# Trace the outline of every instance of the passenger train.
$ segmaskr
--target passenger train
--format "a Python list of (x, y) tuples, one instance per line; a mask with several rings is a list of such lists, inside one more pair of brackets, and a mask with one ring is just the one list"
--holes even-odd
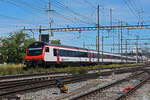
[[(28, 67), (35, 66), (45, 66), (43, 67), (50, 66), (55, 66), (62, 65), (60, 66), (77, 65), (93, 65), (98, 63), (98, 52), (94, 50), (91, 50), (83, 48), (73, 47), (70, 46), (54, 45), (42, 42), (35, 42), (28, 46), (28, 47), (26, 50), (25, 59), (25, 63)], [(100, 52), (99, 55), (99, 62), (102, 62), (102, 57), (103, 59), (103, 63), (107, 64), (114, 63), (124, 63), (129, 62), (127, 63), (132, 63), (136, 62), (136, 58), (134, 57), (130, 57), (122, 56), (122, 62), (121, 59), (121, 55), (117, 54), (110, 53), (106, 52), (103, 53), (103, 58), (102, 56), (102, 52)]]

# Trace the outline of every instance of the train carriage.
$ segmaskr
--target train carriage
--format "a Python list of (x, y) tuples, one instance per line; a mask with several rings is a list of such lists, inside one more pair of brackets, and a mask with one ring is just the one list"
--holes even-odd
[[(47, 66), (70, 65), (87, 65), (94, 64), (98, 63), (98, 52), (94, 50), (90, 50), (88, 49), (75, 47), (67, 46), (57, 45), (53, 45), (42, 42), (35, 42), (28, 46), (28, 47), (26, 51), (25, 60), (27, 61), (25, 62), (27, 66), (36, 66), (38, 65), (43, 66)], [(110, 63), (121, 63), (121, 55), (110, 53), (104, 52), (103, 55), (103, 63), (109, 64)], [(131, 57), (122, 56), (122, 62), (135, 62), (136, 60), (135, 58)], [(102, 62), (102, 52), (100, 52), (99, 55), (99, 61)]]

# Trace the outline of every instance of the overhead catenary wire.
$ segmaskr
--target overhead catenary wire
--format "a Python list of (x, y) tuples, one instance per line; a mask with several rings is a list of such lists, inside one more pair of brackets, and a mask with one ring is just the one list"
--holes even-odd
[(32, 13), (30, 12), (35, 13), (45, 13), (45, 9), (43, 8), (39, 8), (28, 3), (24, 1), (20, 0), (19, 1), (17, 0), (4, 0), (0, 1), (0, 2), (4, 2), (12, 5), (15, 7), (20, 8), (24, 11), (30, 13), (28, 12)]
[(69, 21), (73, 22), (73, 23), (78, 21), (79, 22), (87, 24), (91, 24), (87, 22), (77, 18), (78, 17), (75, 17), (73, 18), (62, 14), (56, 11), (54, 11), (54, 14), (60, 15), (58, 16), (65, 19), (65, 20), (69, 20)]
[(143, 12), (144, 12), (142, 7), (136, 5), (138, 4), (133, 0), (124, 0), (124, 1), (130, 10), (136, 17), (138, 19), (138, 23), (143, 23), (144, 22), (143, 15), (142, 17)]
[(45, 2), (44, 0), (31, 0), (33, 1), (40, 6), (41, 5), (45, 5), (49, 2)]
[[(71, 45), (75, 45), (75, 46), (78, 45), (79, 46), (79, 43), (75, 41), (80, 40), (80, 39), (73, 39), (71, 37), (69, 39), (63, 39), (63, 40), (59, 38), (53, 38), (58, 40), (62, 40), (63, 41), (62, 44), (64, 44), (64, 45), (68, 45), (68, 41)], [(82, 45), (80, 45), (80, 47), (82, 47)], [(90, 44), (90, 43), (87, 43)], [(81, 41), (83, 41), (81, 40)], [(81, 42), (82, 43), (82, 42)], [(67, 43), (67, 44), (66, 44)]]
[(96, 7), (92, 4), (92, 3), (87, 0), (82, 0), (93, 8), (96, 9), (98, 8)]
[(55, 11), (54, 14), (56, 14), (56, 16), (60, 17), (64, 19), (65, 19), (65, 20), (70, 22), (70, 21), (74, 23), (75, 21), (76, 23), (76, 21), (69, 17), (59, 13), (60, 12)]
[(46, 4), (50, 2), (43, 0), (38, 0), (41, 2)]
[(137, 15), (133, 9), (126, 0), (123, 0), (125, 4), (126, 4), (130, 11), (137, 19), (139, 22), (139, 19)]
[[(15, 31), (17, 29), (19, 29), (17, 28), (23, 29), (23, 26), (20, 25), (21, 22), (22, 24), (23, 25), (27, 27), (29, 27), (29, 25), (34, 25), (31, 27), (37, 27), (43, 23), (43, 22), (39, 24), (37, 23), (33, 23), (33, 21), (29, 21), (28, 19), (21, 19), (19, 18), (6, 15), (0, 14), (0, 18), (1, 16), (3, 18), (3, 22), (4, 22), (8, 21), (9, 18), (9, 23), (11, 22), (11, 25), (5, 25), (7, 24), (3, 25), (1, 23), (1, 28), (4, 28), (5, 29), (9, 27), (9, 28), (13, 27)], [(4, 2), (9, 4), (13, 6), (12, 7), (14, 6), (15, 7), (23, 9), (23, 10), (28, 11), (24, 9), (26, 9), (26, 7), (25, 7), (21, 4), (20, 3), (22, 2), (17, 3), (19, 2), (16, 3), (15, 0), (9, 1), (10, 0), (5, 0)], [(36, 12), (31, 11), (34, 13)], [(43, 12), (45, 12), (44, 9)], [(3, 3), (2, 0), (1, 2)], [(12, 24), (15, 23), (17, 24)], [(30, 10), (32, 10), (31, 8)], [(5, 20), (6, 18), (7, 20)]]
[(44, 11), (45, 9), (41, 7), (37, 6), (35, 6), (32, 2), (32, 5), (30, 1), (30, 3), (23, 0), (18, 0), (20, 1), (16, 0), (10, 0), (12, 1), (19, 4), (23, 6), (24, 4), (25, 6), (23, 7), (27, 7), (33, 10), (40, 11)]
[[(0, 1), (0, 2), (4, 2), (12, 5), (18, 8), (20, 8), (27, 12), (26, 8), (27, 9), (27, 5), (23, 6), (25, 4), (25, 2), (17, 2), (18, 0), (2, 0), (2, 1)], [(30, 21), (28, 21), (24, 19), (19, 19), (19, 18), (11, 17), (7, 15), (2, 15), (2, 14), (0, 14), (0, 17), (6, 18), (5, 19), (10, 19), (10, 20), (14, 20), (18, 22), (22, 22), (23, 23), (33, 24), (33, 22)], [(39, 14), (41, 14), (42, 11), (44, 13), (46, 14), (45, 12), (45, 9), (41, 10), (40, 11)], [(35, 14), (38, 14), (34, 11), (31, 12), (35, 15)], [(28, 11), (32, 10), (32, 9), (29, 10), (28, 8)], [(32, 5), (30, 4), (30, 8)], [(39, 9), (36, 9), (36, 10), (39, 10)], [(37, 25), (37, 24), (34, 24), (34, 25)], [(22, 1), (22, 0), (21, 0)], [(16, 1), (16, 2), (15, 1)], [(28, 4), (28, 3), (27, 3)], [(29, 6), (29, 5), (28, 6)], [(26, 6), (26, 7), (25, 7)], [(36, 8), (36, 7), (35, 8)], [(34, 8), (33, 9), (34, 9)]]
[(128, 0), (129, 2), (129, 3), (135, 12), (139, 11), (138, 10), (138, 9), (134, 1), (132, 0)]
[[(57, 7), (61, 7), (61, 10), (63, 7), (63, 9), (68, 11), (79, 17), (79, 18), (77, 19), (80, 20), (82, 21), (80, 22), (84, 22), (85, 23), (86, 22), (86, 24), (96, 25), (96, 23), (92, 22), (90, 22), (88, 21), (92, 19), (84, 15), (79, 14), (81, 13), (76, 12), (69, 7), (64, 5), (64, 4), (61, 3), (57, 1), (55, 1)], [(78, 19), (81, 18), (83, 19), (81, 20), (82, 19)], [(86, 21), (84, 21), (85, 19)]]
[(57, 1), (55, 1), (58, 5), (69, 11), (78, 16), (83, 18), (90, 19), (90, 18), (84, 15), (82, 15), (79, 13), (75, 11), (68, 6), (66, 6), (63, 4)]
[[(32, 7), (34, 6), (27, 4), (29, 3), (26, 3), (22, 0), (20, 1), (23, 1), (19, 3), (21, 4), (24, 3), (25, 5), (31, 7), (29, 8), (35, 9), (37, 7)], [(75, 19), (83, 23), (90, 24), (85, 21), (83, 21), (77, 18), (72, 18), (74, 19)], [(69, 19), (70, 21), (71, 18), (67, 18), (63, 16), (63, 18), (67, 19), (68, 20)], [(21, 7), (20, 4), (19, 7)], [(39, 10), (38, 8), (37, 10)], [(13, 1), (14, 1), (15, 0), (13, 0)], [(18, 5), (17, 4), (17, 6), (18, 6)], [(43, 11), (44, 11), (44, 10), (43, 9)], [(58, 14), (58, 13), (57, 12), (57, 14)], [(60, 16), (60, 13), (59, 14)], [(62, 15), (61, 14), (61, 16), (62, 16)]]
[[(14, 1), (18, 1), (16, 0), (11, 0), (13, 1), (10, 0), (5, 0), (17, 5), (18, 6), (20, 7), (18, 8), (24, 8), (22, 9), (27, 8), (29, 8), (29, 10), (35, 10), (31, 12), (35, 13), (34, 12), (34, 11), (38, 11), (39, 13), (44, 12), (45, 12), (45, 8), (42, 6), (43, 5), (46, 3), (42, 2), (44, 3), (41, 2), (42, 5), (41, 4), (40, 6), (40, 2), (36, 3), (38, 2), (34, 3), (36, 2), (31, 2), (31, 3), (24, 0), (21, 0), (21, 2), (20, 1), (16, 3)], [(86, 19), (82, 17), (81, 19), (82, 13), (80, 17), (80, 13), (78, 14), (72, 13), (76, 16), (75, 17), (70, 15), (61, 14), (61, 12), (54, 11), (55, 15), (56, 15), (64, 19), (69, 22), (70, 22), (70, 21), (74, 24), (79, 22), (88, 24), (92, 25), (90, 23), (92, 22), (89, 23), (83, 20), (84, 19)], [(88, 39), (92, 38), (93, 34), (90, 38), (90, 36), (86, 36), (88, 37)], [(62, 8), (63, 8), (68, 11), (66, 7), (65, 9), (63, 5)], [(24, 2), (27, 2), (27, 4), (25, 3), (26, 4), (21, 4)], [(132, 7), (132, 10), (136, 13), (134, 9)], [(26, 21), (25, 22), (21, 21), (19, 22), (25, 23)], [(13, 19), (11, 20), (16, 20), (17, 22), (17, 19)], [(83, 33), (81, 37), (84, 36)], [(95, 40), (95, 37), (92, 39)], [(35, 1), (37, 0), (32, 0)], [(41, 0), (43, 1), (45, 0)], [(60, 7), (62, 6), (58, 6)], [(28, 5), (29, 4), (31, 5)], [(131, 8), (131, 5), (130, 6)], [(28, 7), (25, 7), (26, 6)], [(14, 26), (15, 28), (15, 25)]]
[(134, 0), (129, 0), (130, 3), (132, 7), (135, 11), (137, 14), (139, 18), (139, 19), (143, 19), (141, 17), (143, 16), (141, 14), (144, 12), (142, 7), (138, 5), (137, 4)]
[(13, 21), (20, 22), (24, 24), (35, 25), (35, 26), (39, 26), (39, 24), (35, 24), (27, 20), (22, 19), (15, 17), (4, 15), (0, 14), (0, 18), (1, 17), (8, 20), (8, 19)]
[[(15, 1), (17, 0), (10, 0), (12, 1), (8, 0), (4, 1), (7, 2), (11, 4), (17, 6), (15, 7), (23, 8), (25, 7), (21, 5), (29, 6), (27, 7), (31, 8), (35, 10), (36, 8), (36, 10), (40, 10), (42, 9), (37, 9), (37, 7), (33, 7), (32, 5), (28, 3), (23, 0), (22, 0), (17, 3)], [(79, 20), (77, 21), (79, 22), (86, 23), (87, 24), (91, 24), (86, 21), (83, 21), (81, 20), (76, 17), (74, 17), (73, 20)], [(72, 18), (67, 18), (63, 16), (63, 18), (68, 19), (66, 20), (70, 19), (69, 20)], [(45, 9), (41, 10), (44, 12)], [(74, 22), (76, 21), (72, 21)], [(45, 1), (44, 0), (44, 2), (45, 2)], [(57, 12), (57, 14), (58, 14), (58, 13)], [(59, 13), (59, 15), (60, 15), (60, 14)]]

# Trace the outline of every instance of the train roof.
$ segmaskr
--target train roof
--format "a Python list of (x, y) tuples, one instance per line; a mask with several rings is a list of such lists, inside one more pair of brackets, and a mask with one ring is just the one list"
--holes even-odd
[[(37, 41), (39, 42), (33, 42), (36, 43), (40, 43), (44, 45), (54, 46), (59, 47), (63, 47), (73, 49), (78, 49), (82, 50), (91, 51), (98, 52), (96, 50), (84, 48), (72, 46), (64, 45), (57, 45), (43, 42)], [(103, 52), (106, 53), (111, 53), (109, 52)], [(113, 54), (112, 52), (111, 54)], [(101, 51), (100, 50), (100, 52), (101, 52)]]
[[(39, 41), (33, 43), (41, 43), (42, 45), (46, 45), (58, 47), (61, 47), (73, 49), (77, 49), (82, 50), (91, 51), (98, 52), (96, 50), (84, 48), (72, 46), (62, 45), (56, 45), (52, 44)], [(120, 54), (116, 53), (104, 52), (104, 54), (110, 54), (118, 56), (120, 56)], [(98, 51), (101, 53), (102, 53), (102, 51)], [(127, 56), (130, 57), (132, 56)]]
[[(63, 45), (59, 45), (47, 43), (41, 42), (42, 43), (46, 45), (59, 47), (64, 47), (68, 48), (72, 49), (70, 48), (76, 49), (87, 50), (88, 51), (90, 49), (78, 47), (72, 46)], [(40, 43), (40, 42), (39, 41), (39, 43)], [(93, 51), (94, 51), (94, 50), (93, 49)]]

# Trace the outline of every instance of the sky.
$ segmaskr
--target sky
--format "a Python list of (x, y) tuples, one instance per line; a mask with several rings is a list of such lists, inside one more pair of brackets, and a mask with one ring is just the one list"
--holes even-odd
[[(51, 19), (52, 23), (52, 28), (81, 27), (93, 27), (97, 25), (97, 6), (100, 5), (100, 26), (109, 26), (110, 24), (110, 9), (112, 9), (112, 25), (116, 26), (117, 25), (119, 24), (119, 21), (122, 21), (125, 26), (127, 23), (131, 25), (144, 24), (149, 25), (150, 23), (150, 10), (149, 3), (150, 5), (150, 0), (0, 0), (0, 37), (5, 37), (9, 36), (9, 33), (18, 31), (24, 28), (25, 27), (27, 28), (38, 29), (41, 24), (43, 29), (44, 28), (49, 28), (49, 23)], [(97, 31), (83, 31), (81, 32), (56, 32), (52, 34), (55, 34), (49, 38), (52, 40), (59, 39), (63, 45), (75, 46), (79, 47), (83, 47), (83, 44), (85, 44), (85, 47), (91, 49), (95, 49)], [(112, 47), (114, 46), (105, 46), (105, 44), (111, 44), (113, 43), (118, 44), (118, 31), (111, 31), (101, 30), (100, 33), (100, 50), (101, 48), (101, 36), (103, 33), (104, 39), (104, 50), (108, 52), (113, 52), (117, 53), (118, 51), (118, 46)], [(123, 30), (123, 43), (125, 43), (124, 39), (134, 39), (138, 34), (140, 38), (150, 38), (149, 32), (150, 32), (149, 30)], [(143, 41), (139, 41), (138, 40), (139, 44), (148, 43), (150, 42), (150, 40), (145, 40)], [(34, 31), (36, 40), (38, 40), (39, 33), (38, 31)], [(49, 6), (49, 1), (51, 1), (51, 9), (52, 11), (50, 13), (48, 12)], [(134, 44), (135, 44), (136, 41), (131, 40), (127, 43)], [(32, 37), (32, 32), (28, 31), (24, 31), (27, 33)], [(135, 47), (135, 45), (131, 45), (129, 45), (128, 48), (131, 49)], [(145, 47), (147, 47), (147, 45), (139, 45), (140, 48)], [(47, 34), (50, 32), (46, 31), (41, 33), (43, 34)], [(122, 47), (125, 48), (125, 46)], [(91, 45), (93, 46), (88, 46)]]

